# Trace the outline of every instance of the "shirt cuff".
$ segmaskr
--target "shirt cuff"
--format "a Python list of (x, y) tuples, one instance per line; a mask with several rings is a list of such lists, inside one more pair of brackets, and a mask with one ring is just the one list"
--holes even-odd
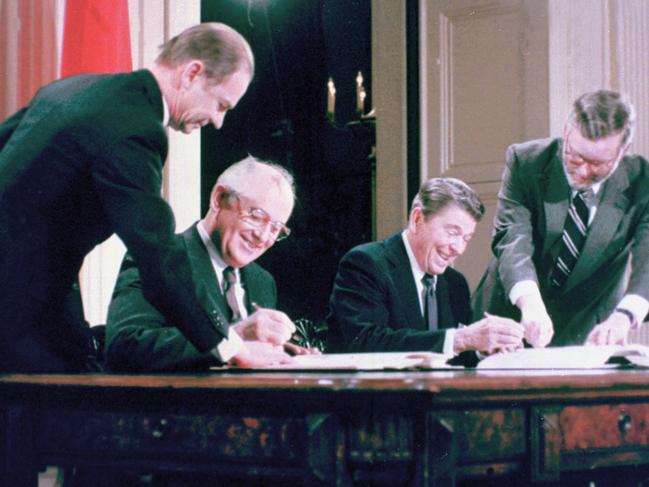
[(214, 357), (222, 363), (226, 363), (239, 352), (244, 345), (243, 341), (231, 326), (228, 329), (228, 334), (227, 338), (222, 339), (216, 347), (211, 352)]
[(442, 353), (450, 356), (454, 355), (454, 341), (455, 329), (450, 328), (445, 330), (445, 335)]
[(639, 327), (643, 322), (649, 310), (649, 301), (639, 295), (633, 294), (629, 294), (624, 296), (617, 307), (630, 311), (634, 316)]
[(524, 280), (516, 283), (511, 289), (509, 294), (509, 298), (512, 304), (515, 305), (519, 298), (526, 295), (532, 295), (542, 302), (542, 299), (539, 288), (537, 284), (534, 280)]

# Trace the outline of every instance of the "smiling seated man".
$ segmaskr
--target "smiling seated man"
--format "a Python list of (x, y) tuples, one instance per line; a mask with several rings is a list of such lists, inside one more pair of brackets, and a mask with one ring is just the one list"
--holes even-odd
[(200, 288), (199, 295), (217, 318), (228, 330), (228, 338), (221, 341), (214, 352), (199, 352), (179, 328), (144, 297), (136, 262), (127, 254), (122, 265), (108, 313), (105, 353), (107, 366), (112, 371), (132, 372), (197, 371), (228, 363), (244, 367), (258, 367), (290, 359), (283, 347), (296, 328), (286, 314), (274, 309), (277, 303), (276, 286), (273, 276), (253, 262), (278, 241), (287, 237), (290, 231), (286, 225), (294, 205), (293, 177), (280, 166), (260, 161), (250, 156), (225, 170), (219, 177), (211, 193), (209, 210), (204, 218), (179, 235), (188, 255), (194, 280)]
[(484, 211), (484, 206), (475, 192), (462, 181), (451, 178), (433, 178), (423, 184), (412, 202), (407, 229), (383, 240), (358, 246), (347, 253), (340, 262), (330, 301), (328, 352), (424, 351), (457, 354), (470, 350), (491, 353), (500, 350), (510, 350), (522, 346), (523, 328), (514, 321), (494, 316), (488, 316), (471, 325), (457, 328), (459, 324), (467, 324), (471, 316), (469, 289), (464, 276), (449, 266), (464, 252)]

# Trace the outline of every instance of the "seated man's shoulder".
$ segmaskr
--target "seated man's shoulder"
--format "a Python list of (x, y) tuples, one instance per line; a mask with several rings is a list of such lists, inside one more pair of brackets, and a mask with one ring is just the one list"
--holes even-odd
[(260, 265), (254, 262), (252, 262), (242, 268), (242, 272), (245, 272), (248, 277), (253, 279), (266, 280), (270, 280), (274, 281), (274, 278), (272, 274)]
[(460, 272), (448, 266), (443, 275), (450, 283), (454, 283), (461, 284), (468, 287), (467, 281), (464, 275)]

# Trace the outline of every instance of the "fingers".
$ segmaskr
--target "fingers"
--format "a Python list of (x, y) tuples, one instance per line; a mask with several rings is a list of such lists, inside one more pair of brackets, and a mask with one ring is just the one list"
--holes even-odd
[(235, 325), (235, 329), (242, 339), (250, 341), (260, 341), (270, 343), (276, 345), (282, 345), (290, 339), (295, 330), (295, 325), (286, 314), (280, 311), (264, 308), (259, 308), (245, 320)]
[(322, 353), (316, 348), (307, 348), (297, 345), (293, 343), (288, 342), (283, 344), (284, 351), (293, 356), (300, 355), (319, 355)]
[(551, 341), (554, 331), (551, 322), (540, 320), (542, 321), (531, 321), (523, 322), (525, 329), (525, 338), (533, 347), (545, 347)]
[(586, 340), (586, 344), (597, 345), (624, 345), (627, 341), (627, 331), (616, 326), (612, 326), (604, 324), (600, 324), (595, 327), (588, 336)]
[(505, 318), (494, 316), (487, 316), (487, 317), (465, 328), (461, 328), (456, 331), (456, 337), (458, 337), (460, 345), (457, 351), (470, 350), (476, 350), (482, 352), (492, 353), (498, 350), (514, 350), (521, 347), (525, 331), (523, 326), (512, 320)]
[(261, 368), (276, 364), (285, 363), (292, 361), (290, 356), (284, 352), (283, 347), (257, 341), (247, 341), (237, 355), (231, 359), (230, 363), (243, 368)]

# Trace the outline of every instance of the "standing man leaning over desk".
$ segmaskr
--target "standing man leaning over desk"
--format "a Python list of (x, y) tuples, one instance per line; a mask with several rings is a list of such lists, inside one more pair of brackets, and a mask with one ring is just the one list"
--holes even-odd
[(173, 213), (160, 194), (163, 165), (167, 155), (166, 126), (187, 133), (210, 122), (219, 129), (227, 111), (235, 106), (246, 90), (253, 76), (254, 64), (251, 49), (241, 34), (222, 24), (201, 24), (185, 31), (164, 44), (153, 69), (114, 75), (82, 75), (59, 80), (41, 89), (27, 106), (0, 125), (0, 371), (83, 371), (89, 351), (88, 329), (82, 311), (77, 275), (87, 252), (116, 232), (140, 266), (145, 296), (175, 319), (176, 324), (200, 351), (213, 351), (228, 330), (211, 308), (198, 305), (188, 259), (179, 240), (175, 240)]
[(492, 316), (484, 318), (474, 324), (456, 329), (460, 323), (469, 323), (471, 315), (468, 284), (462, 274), (449, 267), (465, 250), (484, 211), (484, 206), (474, 191), (462, 181), (451, 178), (433, 178), (424, 183), (413, 201), (406, 229), (384, 240), (357, 246), (345, 255), (340, 263), (330, 300), (329, 327), (329, 350), (337, 352), (414, 351), (428, 351), (454, 354), (469, 350), (491, 353), (495, 351), (513, 349), (522, 345), (523, 328), (511, 320)]
[(287, 237), (290, 231), (286, 225), (294, 205), (293, 178), (284, 168), (248, 157), (226, 169), (219, 177), (210, 195), (210, 207), (205, 217), (179, 236), (189, 257), (195, 281), (200, 283), (200, 299), (216, 309), (234, 332), (217, 347), (219, 355), (197, 350), (176, 323), (176, 317), (156, 308), (143, 294), (140, 274), (132, 258), (127, 255), (122, 266), (108, 313), (106, 345), (106, 361), (109, 369), (118, 371), (145, 372), (200, 370), (227, 362), (246, 367), (259, 366), (288, 359), (282, 348), (296, 327), (284, 313), (274, 310), (277, 304), (276, 285), (271, 275), (254, 262), (277, 241)]
[(511, 146), (508, 150), (494, 227), (493, 251), (495, 255), (475, 295), (474, 310), (478, 314), (484, 310), (520, 319), (525, 328), (527, 341), (536, 346), (580, 344), (586, 341), (598, 344), (624, 343), (630, 328), (643, 321), (649, 306), (649, 166), (643, 157), (627, 154), (633, 137), (634, 121), (633, 107), (625, 97), (613, 91), (601, 90), (582, 95), (574, 103), (564, 128), (563, 138), (536, 140)]

